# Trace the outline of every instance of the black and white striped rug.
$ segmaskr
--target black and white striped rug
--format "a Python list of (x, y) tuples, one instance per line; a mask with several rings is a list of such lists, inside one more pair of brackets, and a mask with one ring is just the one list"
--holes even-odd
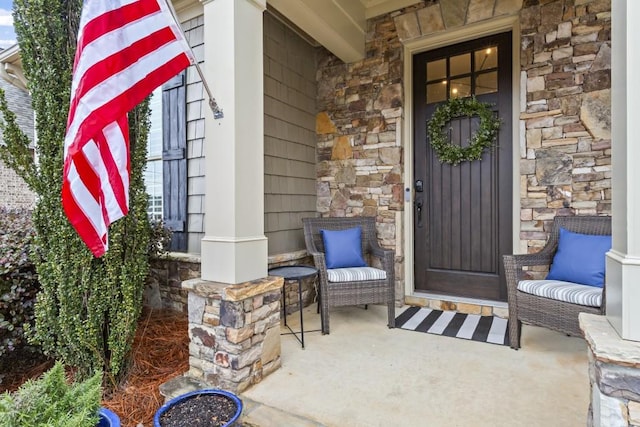
[(395, 323), (397, 328), (466, 339), (503, 345), (509, 345), (507, 319), (500, 318), (495, 316), (485, 316), (430, 309), (411, 306), (406, 309), (396, 317)]

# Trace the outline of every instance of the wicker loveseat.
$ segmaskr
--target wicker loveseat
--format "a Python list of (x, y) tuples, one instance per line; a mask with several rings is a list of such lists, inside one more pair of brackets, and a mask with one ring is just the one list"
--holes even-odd
[[(329, 334), (329, 311), (330, 307), (380, 303), (388, 305), (388, 325), (391, 329), (395, 324), (394, 287), (394, 251), (382, 249), (379, 245), (376, 237), (375, 218), (371, 217), (351, 217), (347, 218), (303, 218), (305, 242), (308, 253), (313, 257), (315, 265), (318, 270), (320, 308), (323, 334)], [(369, 267), (374, 267), (372, 263), (376, 257), (380, 262), (379, 268), (375, 269), (364, 268), (364, 275), (355, 280), (353, 276), (360, 276), (359, 268), (339, 269), (327, 269), (325, 249), (321, 230), (344, 230), (356, 228), (361, 227), (361, 240), (362, 254)], [(366, 269), (374, 272), (376, 278), (367, 277)], [(347, 276), (352, 280), (341, 280), (336, 278), (343, 278)]]
[[(573, 336), (582, 336), (578, 321), (578, 314), (582, 312), (598, 314), (605, 314), (605, 290), (603, 286), (601, 293), (601, 302), (598, 294), (598, 303), (593, 303), (589, 305), (581, 305), (546, 297), (539, 296), (523, 291), (527, 277), (523, 267), (540, 266), (550, 266), (556, 253), (561, 228), (576, 233), (594, 235), (611, 235), (611, 217), (582, 216), (556, 217), (548, 240), (542, 251), (533, 254), (515, 255), (504, 255), (504, 262), (508, 292), (510, 346), (515, 349), (520, 348), (521, 326), (522, 322), (555, 330)], [(590, 301), (597, 301), (593, 297)], [(563, 289), (558, 289), (559, 294)]]

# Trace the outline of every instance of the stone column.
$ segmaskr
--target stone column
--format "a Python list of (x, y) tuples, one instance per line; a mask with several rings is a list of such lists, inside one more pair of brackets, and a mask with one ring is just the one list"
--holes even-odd
[(202, 241), (202, 279), (231, 284), (246, 282), (267, 276), (267, 240), (264, 234), (263, 81), (263, 12), (266, 7), (266, 0), (201, 0), (204, 6), (205, 74), (225, 117), (216, 120), (208, 108), (205, 120), (206, 191), (205, 210), (205, 236)]
[(637, 166), (637, 161), (640, 157), (640, 145), (637, 140), (638, 128), (637, 112), (640, 111), (640, 82), (637, 78), (637, 71), (640, 66), (640, 51), (635, 47), (640, 36), (640, 31), (637, 25), (640, 19), (640, 2), (613, 0), (612, 5), (612, 52), (612, 183), (613, 247), (607, 257), (606, 300), (607, 318), (623, 339), (640, 341), (640, 250), (640, 170)]
[(207, 385), (238, 393), (261, 381), (263, 377), (268, 375), (280, 367), (281, 342), (280, 337), (280, 297), (284, 279), (275, 277), (268, 277), (241, 284), (229, 285), (197, 279), (182, 282), (182, 288), (188, 290), (189, 322), (189, 359), (190, 369), (187, 376), (202, 381)]
[(579, 316), (581, 329), (584, 333), (588, 348), (589, 366), (589, 374), (591, 390), (591, 400), (586, 425), (594, 427), (605, 427), (614, 426), (619, 427), (636, 426), (640, 425), (640, 343), (621, 339), (606, 319), (602, 316), (582, 312)]

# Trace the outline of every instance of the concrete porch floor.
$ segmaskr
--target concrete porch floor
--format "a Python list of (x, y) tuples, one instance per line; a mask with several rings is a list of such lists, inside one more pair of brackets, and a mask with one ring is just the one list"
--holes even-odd
[[(585, 426), (589, 402), (588, 366), (586, 344), (582, 339), (527, 325), (523, 326), (522, 348), (516, 351), (507, 347), (386, 327), (386, 312), (383, 306), (369, 306), (369, 311), (359, 307), (336, 308), (331, 311), (331, 334), (322, 336), (320, 332), (305, 333), (305, 350), (292, 335), (282, 335), (282, 367), (258, 384), (241, 394), (245, 407), (243, 419), (245, 424), (263, 427), (314, 426), (368, 427), (375, 426)], [(320, 329), (320, 320), (313, 304), (304, 310), (305, 330)], [(298, 331), (298, 312), (287, 317), (289, 324)]]

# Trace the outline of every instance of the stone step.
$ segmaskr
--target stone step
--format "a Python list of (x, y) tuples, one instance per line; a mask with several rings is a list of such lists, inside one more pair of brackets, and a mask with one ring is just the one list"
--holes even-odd
[[(240, 396), (243, 403), (243, 412), (238, 427), (278, 427), (285, 426), (308, 427), (323, 427), (323, 425), (314, 421), (297, 416), (252, 400), (245, 397)], [(200, 380), (186, 375), (176, 377), (161, 385), (159, 389), (166, 402), (180, 395), (194, 391), (213, 387)]]
[(159, 390), (161, 394), (165, 399), (166, 402), (180, 395), (194, 391), (213, 387), (195, 378), (184, 375), (175, 377), (164, 384), (160, 385)]

